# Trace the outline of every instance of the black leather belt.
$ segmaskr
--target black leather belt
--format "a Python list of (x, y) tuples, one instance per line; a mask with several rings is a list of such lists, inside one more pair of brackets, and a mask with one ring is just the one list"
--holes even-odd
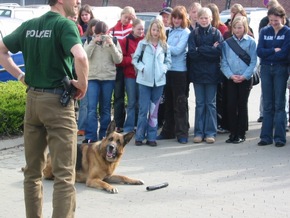
[(64, 89), (60, 88), (54, 88), (50, 89), (46, 88), (37, 88), (29, 86), (27, 90), (27, 92), (30, 90), (38, 92), (42, 92), (55, 94), (62, 95), (64, 91)]

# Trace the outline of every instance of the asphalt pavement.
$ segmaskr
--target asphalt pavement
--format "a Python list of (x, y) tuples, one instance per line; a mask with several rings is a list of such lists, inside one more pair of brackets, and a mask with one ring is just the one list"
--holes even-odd
[[(126, 146), (125, 153), (116, 173), (144, 180), (145, 186), (115, 185), (119, 190), (119, 194), (110, 194), (104, 191), (88, 188), (84, 184), (76, 183), (77, 195), (77, 202), (76, 217), (81, 218), (101, 217), (110, 218), (128, 218), (132, 217), (145, 218), (153, 218), (176, 217), (180, 218), (195, 217), (201, 218), (210, 217), (220, 217), (279, 218), (290, 217), (290, 157), (289, 132), (287, 136), (288, 141), (285, 147), (278, 148), (273, 145), (262, 147), (257, 146), (261, 124), (256, 122), (259, 115), (259, 107), (260, 89), (259, 85), (253, 88), (249, 101), (249, 130), (246, 136), (246, 141), (240, 144), (225, 144), (228, 134), (218, 134), (214, 144), (203, 143), (197, 144), (192, 143), (193, 134), (194, 108), (194, 95), (192, 89), (189, 97), (190, 115), (190, 140), (188, 144), (182, 145), (173, 140), (166, 140), (158, 141), (158, 147), (140, 146), (134, 146), (134, 139)], [(0, 182), (0, 208), (0, 218), (21, 218), (25, 217), (23, 189), (23, 175), (20, 170), (25, 164), (23, 149), (23, 138), (0, 141), (0, 173), (2, 178)], [(43, 212), (44, 218), (52, 217), (52, 198), (53, 182), (44, 180), (44, 199)], [(168, 187), (152, 191), (146, 191), (147, 186), (159, 184), (168, 181)]]

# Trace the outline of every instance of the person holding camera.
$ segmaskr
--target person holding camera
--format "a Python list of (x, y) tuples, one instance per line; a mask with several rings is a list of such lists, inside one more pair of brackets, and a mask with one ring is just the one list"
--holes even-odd
[[(38, 18), (26, 21), (13, 32), (0, 41), (0, 64), (11, 74), (24, 84), (28, 86), (27, 93), (26, 107), (24, 121), (24, 149), (26, 162), (26, 166), (24, 170), (24, 195), (26, 210), (26, 217), (43, 217), (42, 211), (43, 199), (43, 195), (42, 172), (45, 166), (45, 157), (48, 146), (52, 162), (52, 169), (54, 176), (53, 201), (52, 199), (53, 210), (52, 217), (57, 218), (61, 217), (66, 218), (74, 217), (75, 208), (76, 208), (75, 174), (77, 139), (77, 128), (75, 115), (74, 100), (71, 98), (66, 107), (61, 104), (60, 98), (64, 92), (63, 78), (67, 75), (71, 79), (69, 83), (77, 89), (74, 98), (79, 99), (85, 95), (87, 87), (88, 62), (86, 53), (83, 49), (78, 30), (74, 22), (66, 18), (68, 16), (74, 16), (78, 11), (78, 7), (80, 3), (78, 0), (49, 0), (51, 10)], [(21, 71), (13, 61), (9, 55), (9, 51), (13, 53), (22, 51), (25, 63), (26, 75)], [(73, 79), (72, 68), (73, 59), (77, 76), (77, 80)]]
[[(85, 138), (84, 143), (88, 143), (95, 142), (102, 139), (105, 136), (106, 130), (111, 120), (111, 99), (115, 84), (116, 74), (116, 68), (115, 64), (121, 63), (123, 57), (121, 48), (117, 39), (108, 34), (108, 27), (106, 23), (102, 21), (96, 22), (93, 39), (88, 44), (84, 43), (84, 48), (88, 56), (89, 64), (88, 89), (87, 95), (88, 99), (88, 112), (87, 123), (85, 131)], [(97, 111), (100, 111), (100, 123), (99, 134), (97, 134), (98, 128), (98, 120)], [(98, 103), (100, 108), (97, 110)]]

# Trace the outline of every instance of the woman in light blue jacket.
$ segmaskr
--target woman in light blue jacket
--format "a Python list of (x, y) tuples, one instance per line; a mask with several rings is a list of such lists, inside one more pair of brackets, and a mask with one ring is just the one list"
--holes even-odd
[(167, 47), (164, 26), (162, 22), (156, 19), (150, 25), (144, 40), (140, 41), (134, 54), (132, 62), (136, 69), (137, 73), (137, 77), (136, 81), (139, 85), (139, 110), (137, 128), (135, 139), (135, 145), (139, 146), (143, 144), (143, 140), (147, 139), (146, 144), (152, 146), (156, 146), (157, 126), (158, 126), (157, 119), (158, 109), (161, 95), (163, 91), (163, 88), (166, 82), (166, 73), (171, 65), (171, 58), (170, 51)]
[(187, 74), (186, 58), (187, 48), (187, 43), (190, 32), (191, 31), (187, 28), (189, 25), (186, 8), (183, 6), (176, 6), (173, 10), (171, 14), (171, 23), (172, 27), (169, 31), (167, 43), (168, 43), (171, 54), (172, 59), (172, 63), (171, 67), (168, 71), (166, 77), (166, 85), (164, 89), (165, 101), (165, 112), (164, 116), (165, 120), (162, 130), (160, 134), (157, 138), (159, 140), (166, 139), (170, 139), (177, 138), (177, 141), (182, 144), (186, 144), (188, 141), (188, 131), (189, 127), (188, 122), (188, 116), (187, 87), (188, 89)]

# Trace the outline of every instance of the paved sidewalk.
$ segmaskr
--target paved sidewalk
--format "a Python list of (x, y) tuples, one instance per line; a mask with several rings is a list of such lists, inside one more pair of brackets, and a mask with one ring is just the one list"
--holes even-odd
[(23, 137), (20, 137), (11, 139), (0, 140), (0, 150), (2, 150), (12, 148), (18, 146), (23, 145)]
[[(77, 201), (76, 218), (102, 217), (109, 218), (128, 218), (132, 217), (145, 218), (153, 218), (176, 217), (180, 218), (195, 217), (201, 218), (212, 217), (220, 217), (279, 218), (290, 217), (290, 155), (289, 134), (287, 146), (278, 149), (273, 145), (262, 147), (257, 146), (258, 138), (261, 124), (255, 121), (258, 117), (257, 109), (251, 110), (259, 106), (259, 92), (251, 92), (250, 115), (250, 124), (246, 142), (239, 144), (225, 144), (228, 134), (218, 135), (216, 144), (192, 144), (192, 128), (190, 143), (183, 145), (179, 144), (174, 140), (168, 140), (160, 141), (157, 147), (141, 146), (133, 146), (133, 140), (128, 144), (122, 161), (116, 172), (117, 173), (144, 180), (145, 186), (114, 185), (119, 189), (119, 194), (112, 194), (86, 187), (84, 184), (76, 184), (77, 192)], [(25, 217), (23, 193), (23, 176), (19, 169), (25, 165), (23, 150), (23, 146), (20, 146), (0, 151), (0, 173), (2, 177), (0, 184), (1, 207), (0, 218), (21, 218)], [(51, 205), (53, 181), (44, 181), (44, 206), (43, 210), (44, 218), (51, 217), (52, 209)], [(146, 186), (158, 184), (164, 182), (169, 182), (168, 187), (150, 192), (146, 191)]]

